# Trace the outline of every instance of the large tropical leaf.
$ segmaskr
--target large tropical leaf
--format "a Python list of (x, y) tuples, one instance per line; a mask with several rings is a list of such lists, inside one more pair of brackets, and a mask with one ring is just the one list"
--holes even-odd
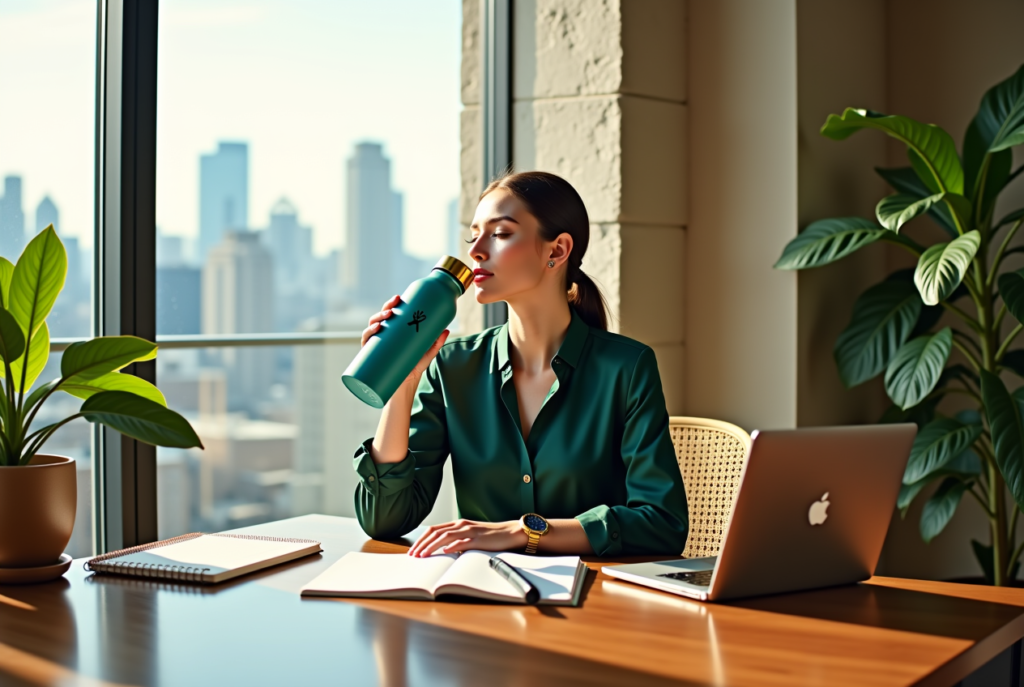
[(988, 90), (983, 97), (977, 114), (974, 121), (982, 138), (988, 145), (988, 152), (994, 152), (1006, 149), (1024, 142), (1024, 65), (1016, 73)]
[(955, 478), (946, 478), (933, 495), (925, 504), (922, 511), (920, 523), (920, 532), (923, 539), (926, 543), (942, 532), (954, 514), (967, 487), (965, 483)]
[(911, 449), (910, 457), (903, 478), (903, 484), (908, 485), (927, 478), (967, 450), (982, 433), (982, 426), (978, 424), (966, 424), (954, 418), (939, 418), (923, 428), (917, 435)]
[(76, 377), (81, 381), (97, 378), (118, 370), (134, 362), (152, 359), (156, 356), (157, 345), (141, 338), (132, 336), (109, 336), (72, 344), (65, 351), (61, 360), (61, 377)]
[(1009, 312), (1020, 322), (1024, 323), (1024, 269), (1000, 274), (997, 281), (1000, 294)]
[(67, 259), (65, 250), (51, 224), (34, 237), (25, 248), (14, 269), (10, 290), (10, 304), (8, 308), (28, 335), (34, 334), (45, 320), (64, 285), (67, 269)]
[[(25, 389), (30, 389), (39, 375), (44, 369), (49, 358), (49, 350), (50, 344), (48, 327), (44, 322), (27, 345), (29, 358), (28, 367), (25, 373)], [(12, 375), (15, 389), (21, 392), (22, 370), (25, 364), (25, 358), (24, 354), (11, 364)], [(4, 377), (5, 370), (0, 365), (0, 378)]]
[(14, 264), (6, 258), (0, 256), (0, 307), (9, 308), (9, 293), (14, 271)]
[(850, 322), (838, 338), (834, 347), (834, 355), (841, 379), (848, 389), (874, 377), (883, 371), (897, 350), (905, 343), (918, 320), (922, 303), (915, 286), (911, 282), (900, 280), (887, 280), (868, 289), (858, 298), (854, 306)]
[(920, 256), (914, 278), (915, 283), (925, 304), (935, 305), (952, 294), (962, 280), (980, 245), (980, 235), (978, 231), (972, 230), (948, 243), (942, 243), (931, 246)]
[(952, 347), (952, 332), (948, 326), (935, 334), (918, 337), (907, 342), (897, 352), (887, 367), (885, 378), (885, 389), (892, 401), (903, 410), (918, 404), (934, 389), (940, 378)]
[(89, 397), (82, 405), (80, 412), (88, 421), (105, 425), (127, 436), (151, 445), (180, 448), (203, 447), (194, 430), (182, 416), (155, 402), (125, 391), (105, 391)]
[(1013, 223), (1024, 218), (1024, 207), (1008, 214), (1001, 219), (996, 226), (996, 228)]
[(841, 116), (830, 114), (821, 130), (822, 134), (835, 140), (843, 140), (861, 129), (870, 128), (882, 131), (908, 146), (912, 166), (932, 193), (947, 192), (963, 195), (964, 175), (952, 136), (938, 126), (922, 123), (907, 117), (882, 114), (848, 107)]
[(98, 377), (86, 379), (76, 376), (72, 377), (60, 385), (59, 389), (81, 399), (87, 399), (104, 391), (121, 391), (128, 392), (155, 402), (166, 407), (166, 399), (160, 390), (149, 382), (136, 376), (117, 372), (112, 372)]
[[(1009, 181), (1012, 164), (1012, 151), (1007, 149), (992, 153), (988, 152), (989, 143), (979, 130), (977, 118), (968, 126), (963, 143), (963, 160), (965, 179), (965, 193), (974, 203), (983, 205), (983, 214)], [(985, 187), (982, 193), (978, 193), (979, 189), (975, 188), (979, 181), (986, 155), (990, 155), (988, 167), (984, 172)]]
[(20, 326), (11, 313), (0, 306), (0, 360), (12, 362), (22, 356), (25, 346), (25, 338)]
[(777, 269), (797, 270), (825, 265), (847, 256), (883, 237), (888, 232), (868, 220), (854, 217), (826, 219), (814, 222), (787, 244), (780, 258), (774, 266)]
[[(875, 171), (899, 193), (909, 195), (919, 199), (934, 195), (916, 174), (912, 167), (892, 168), (876, 168)], [(954, 237), (960, 235), (948, 206), (944, 203), (938, 203), (929, 208), (928, 213), (947, 233)]]
[(905, 517), (913, 500), (923, 488), (938, 478), (945, 477), (956, 477), (962, 481), (969, 482), (980, 474), (982, 467), (981, 460), (973, 450), (967, 450), (958, 457), (946, 463), (943, 467), (936, 470), (927, 477), (910, 484), (902, 484), (896, 505), (901, 512), (901, 517)]
[(1024, 508), (1024, 422), (1017, 401), (1012, 397), (999, 377), (983, 369), (980, 373), (982, 397), (994, 446), (995, 458), (1000, 471), (1010, 491), (1019, 507)]
[(884, 198), (876, 205), (876, 216), (880, 224), (891, 231), (898, 232), (903, 225), (921, 214), (926, 212), (934, 205), (943, 199), (944, 194), (940, 193), (927, 196), (923, 198), (918, 198), (909, 194), (897, 193)]

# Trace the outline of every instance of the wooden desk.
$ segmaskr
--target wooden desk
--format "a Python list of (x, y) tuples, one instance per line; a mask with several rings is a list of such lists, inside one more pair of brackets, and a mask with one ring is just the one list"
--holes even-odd
[(400, 552), (403, 546), (367, 540), (353, 519), (307, 516), (245, 529), (263, 534), (318, 538), (325, 554), (210, 588), (87, 575), (78, 560), (62, 581), (38, 586), (0, 586), (0, 684), (197, 685), (557, 685), (952, 685), (1024, 636), (1024, 591), (880, 578), (861, 585), (719, 605), (698, 603), (624, 583), (591, 571), (581, 607), (563, 608), (373, 600), (301, 599), (298, 589), (349, 550)]

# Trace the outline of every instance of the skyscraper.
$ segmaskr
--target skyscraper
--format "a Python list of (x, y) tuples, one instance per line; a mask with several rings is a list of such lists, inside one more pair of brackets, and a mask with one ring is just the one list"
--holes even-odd
[(200, 156), (200, 232), (197, 258), (200, 264), (204, 263), (210, 250), (219, 243), (228, 230), (244, 230), (249, 228), (248, 215), (248, 143), (219, 142), (217, 152)]
[(275, 272), (275, 287), (279, 293), (289, 293), (306, 289), (308, 279), (311, 275), (309, 269), (312, 258), (312, 228), (299, 225), (297, 208), (285, 198), (280, 198), (270, 210), (270, 222), (265, 235), (266, 241), (273, 257)]
[(403, 275), (396, 268), (402, 261), (402, 196), (391, 188), (391, 162), (384, 156), (381, 144), (364, 142), (356, 145), (353, 155), (347, 160), (346, 190), (347, 208), (345, 229), (346, 233), (346, 246), (340, 278), (342, 285), (354, 300), (361, 305), (378, 305), (402, 288), (397, 285)]
[(20, 176), (11, 175), (4, 178), (4, 192), (0, 200), (0, 255), (15, 263), (24, 246), (25, 219), (22, 204), (22, 180)]
[(35, 216), (35, 233), (38, 233), (48, 226), (52, 224), (56, 232), (60, 233), (59, 218), (59, 212), (56, 205), (47, 194), (40, 202), (37, 206)]
[[(271, 255), (254, 231), (227, 231), (221, 243), (210, 249), (202, 274), (202, 334), (266, 333), (273, 330), (273, 267)], [(254, 410), (258, 403), (265, 400), (273, 379), (274, 350), (269, 347), (242, 347), (219, 349), (218, 356), (227, 374), (229, 409)]]

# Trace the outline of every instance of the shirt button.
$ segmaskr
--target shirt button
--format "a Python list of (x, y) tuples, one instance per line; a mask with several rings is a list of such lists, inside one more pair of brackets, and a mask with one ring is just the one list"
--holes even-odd
[(529, 474), (523, 476), (523, 481), (528, 484), (531, 482), (531, 478)]
[(368, 481), (372, 482), (375, 481), (375, 476), (371, 475), (369, 476), (368, 477)]
[(611, 534), (611, 536), (613, 539), (617, 539), (618, 537), (618, 532), (613, 531)]

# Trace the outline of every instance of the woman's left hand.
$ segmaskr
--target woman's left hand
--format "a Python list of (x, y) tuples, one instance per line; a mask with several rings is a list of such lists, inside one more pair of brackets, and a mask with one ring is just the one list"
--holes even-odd
[(472, 549), (492, 551), (500, 551), (522, 549), (527, 545), (528, 539), (518, 520), (492, 523), (467, 520), (461, 519), (453, 522), (430, 526), (424, 534), (419, 537), (409, 550), (408, 555), (419, 557), (429, 556), (436, 551), (443, 553), (454, 553)]

